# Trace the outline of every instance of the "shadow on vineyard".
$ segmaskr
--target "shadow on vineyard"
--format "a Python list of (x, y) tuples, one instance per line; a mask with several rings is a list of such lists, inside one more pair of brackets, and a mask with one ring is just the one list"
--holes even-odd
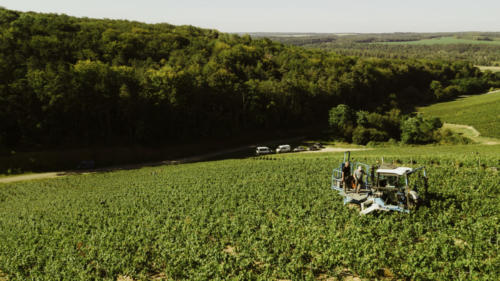
[(430, 207), (432, 202), (439, 202), (444, 203), (448, 206), (452, 204), (458, 200), (457, 196), (452, 194), (445, 194), (434, 192), (428, 192), (426, 195), (422, 204), (423, 206)]

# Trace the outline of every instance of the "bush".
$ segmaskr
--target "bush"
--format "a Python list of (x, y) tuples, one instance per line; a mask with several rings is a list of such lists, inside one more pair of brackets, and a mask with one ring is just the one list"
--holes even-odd
[(430, 143), (435, 141), (435, 131), (442, 127), (442, 121), (438, 118), (425, 119), (420, 115), (415, 117), (411, 117), (404, 121), (401, 125), (401, 132), (402, 130), (401, 138), (402, 142), (408, 144), (423, 144)]
[(368, 117), (370, 113), (366, 111), (360, 111), (356, 112), (356, 114), (357, 119), (356, 120), (357, 126), (369, 127), (368, 126), (369, 122), (368, 121)]
[(350, 142), (352, 136), (353, 128), (355, 127), (356, 117), (356, 113), (348, 106), (344, 104), (341, 104), (336, 107), (332, 108), (329, 112), (329, 125), (333, 132), (335, 136), (342, 137)]
[(380, 131), (376, 129), (372, 128), (365, 128), (361, 126), (359, 126), (354, 130), (352, 138), (354, 143), (364, 145), (370, 142), (382, 142), (388, 140), (389, 138), (386, 132)]
[(487, 80), (477, 77), (468, 77), (466, 78), (456, 79), (451, 82), (458, 87), (460, 91), (461, 94), (476, 94), (481, 93), (485, 91), (489, 88), (489, 84)]
[(470, 144), (474, 142), (471, 139), (466, 137), (462, 135), (451, 131), (451, 130), (447, 129), (444, 129), (436, 131), (435, 136), (435, 140), (443, 144)]
[(460, 89), (458, 86), (454, 85), (450, 85), (443, 90), (440, 100), (446, 100), (454, 98), (460, 95)]
[(385, 132), (389, 137), (399, 139), (401, 134), (400, 128), (401, 118), (400, 110), (394, 109), (382, 115), (378, 113), (373, 112), (366, 115), (366, 121), (367, 119), (366, 125), (358, 124), (358, 126), (363, 126), (369, 128), (373, 128), (379, 131)]

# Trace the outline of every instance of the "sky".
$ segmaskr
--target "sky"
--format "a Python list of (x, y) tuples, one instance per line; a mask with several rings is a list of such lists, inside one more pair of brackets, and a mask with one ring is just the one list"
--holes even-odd
[(152, 23), (168, 23), (178, 25), (192, 25), (205, 28), (216, 29), (223, 32), (307, 32), (330, 33), (371, 33), (394, 32), (445, 32), (468, 31), (500, 31), (500, 0), (329, 0), (205, 0), (122, 0), (118, 1), (102, 0), (0, 0), (0, 6), (13, 10), (65, 14), (73, 16), (95, 18), (124, 19)]

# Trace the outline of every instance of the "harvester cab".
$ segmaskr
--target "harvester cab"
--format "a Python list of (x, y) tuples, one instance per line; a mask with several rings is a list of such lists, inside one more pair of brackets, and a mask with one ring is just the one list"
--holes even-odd
[(351, 175), (354, 167), (361, 168), (364, 172), (361, 188), (357, 193), (352, 176), (342, 180), (342, 172), (347, 162), (350, 162), (350, 152), (344, 152), (344, 160), (337, 168), (333, 169), (331, 189), (338, 191), (339, 195), (344, 196), (344, 205), (350, 203), (359, 204), (361, 207), (361, 214), (367, 214), (376, 210), (389, 211), (396, 211), (408, 213), (413, 209), (417, 207), (422, 200), (419, 194), (419, 189), (423, 187), (426, 195), (428, 185), (425, 167), (414, 168), (406, 167), (382, 167), (380, 168), (357, 162), (350, 166)]
[(361, 203), (361, 214), (367, 214), (375, 210), (392, 211), (396, 211), (408, 213), (413, 209), (415, 209), (422, 200), (419, 193), (419, 187), (424, 187), (424, 193), (427, 193), (427, 178), (425, 168), (421, 167), (415, 169), (407, 167), (399, 167), (395, 168), (385, 168), (377, 169), (375, 175), (375, 182), (372, 188), (372, 193), (368, 199)]

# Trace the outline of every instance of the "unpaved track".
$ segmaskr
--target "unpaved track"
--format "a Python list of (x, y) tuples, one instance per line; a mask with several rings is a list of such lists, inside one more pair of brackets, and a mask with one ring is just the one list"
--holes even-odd
[[(229, 149), (206, 154), (183, 158), (175, 160), (171, 160), (156, 162), (143, 163), (139, 164), (123, 165), (98, 169), (81, 171), (82, 170), (74, 171), (67, 171), (55, 172), (39, 173), (5, 177), (0, 179), (0, 183), (9, 183), (32, 180), (47, 179), (78, 174), (88, 174), (102, 172), (107, 172), (121, 170), (125, 170), (138, 169), (144, 167), (149, 167), (165, 165), (172, 165), (190, 163), (203, 161), (215, 158), (215, 157), (238, 152), (254, 148), (256, 145), (249, 145), (231, 149)], [(370, 150), (366, 148), (353, 148), (331, 147), (327, 147), (323, 149), (315, 151), (306, 151), (301, 153), (310, 153), (333, 152), (355, 151)], [(296, 138), (292, 140), (288, 140), (289, 142), (297, 140)], [(286, 140), (281, 142), (287, 142)]]
[(23, 175), (15, 176), (11, 176), (3, 178), (0, 178), (0, 183), (8, 183), (20, 181), (24, 181), (38, 179), (42, 179), (53, 178), (64, 175), (66, 173), (62, 172), (58, 173), (59, 172), (49, 172), (47, 173), (40, 173)]
[[(197, 162), (204, 161), (225, 155), (243, 151), (255, 148), (256, 145), (247, 145), (235, 148), (222, 150), (200, 155), (182, 158), (175, 160), (170, 160), (155, 162), (125, 165), (115, 166), (104, 168), (89, 170), (65, 171), (55, 172), (39, 173), (23, 175), (11, 176), (0, 178), (0, 184), (31, 180), (46, 179), (78, 174), (85, 174), (101, 172), (107, 172), (119, 170), (125, 170), (138, 169), (144, 167), (149, 167), (165, 165), (172, 165)], [(299, 141), (305, 138), (303, 137), (298, 137), (277, 141), (267, 142), (270, 143), (282, 143)]]
[(313, 153), (332, 152), (337, 152), (354, 151), (358, 151), (369, 150), (373, 150), (370, 148), (351, 148), (333, 147), (325, 147), (324, 149), (313, 151), (305, 151), (302, 153)]
[(157, 162), (151, 162), (145, 163), (114, 166), (104, 168), (89, 170), (64, 171), (56, 172), (38, 173), (25, 175), (11, 176), (0, 178), (0, 183), (10, 183), (14, 182), (31, 180), (46, 179), (78, 174), (85, 174), (101, 172), (107, 172), (121, 170), (125, 170), (138, 169), (144, 167), (149, 167), (165, 165), (172, 165), (196, 162), (202, 161), (216, 157), (221, 155), (228, 154), (240, 151), (246, 149), (250, 149), (254, 146), (246, 146), (242, 147), (220, 151), (212, 153), (189, 157), (179, 159), (175, 160), (169, 160)]
[(500, 144), (500, 140), (499, 140), (495, 138), (485, 137), (481, 136), (479, 131), (476, 130), (473, 126), (457, 124), (448, 123), (444, 123), (442, 128), (449, 129), (458, 133), (462, 133), (465, 137), (469, 137), (471, 139), (475, 142), (479, 144), (489, 145), (493, 145)]

